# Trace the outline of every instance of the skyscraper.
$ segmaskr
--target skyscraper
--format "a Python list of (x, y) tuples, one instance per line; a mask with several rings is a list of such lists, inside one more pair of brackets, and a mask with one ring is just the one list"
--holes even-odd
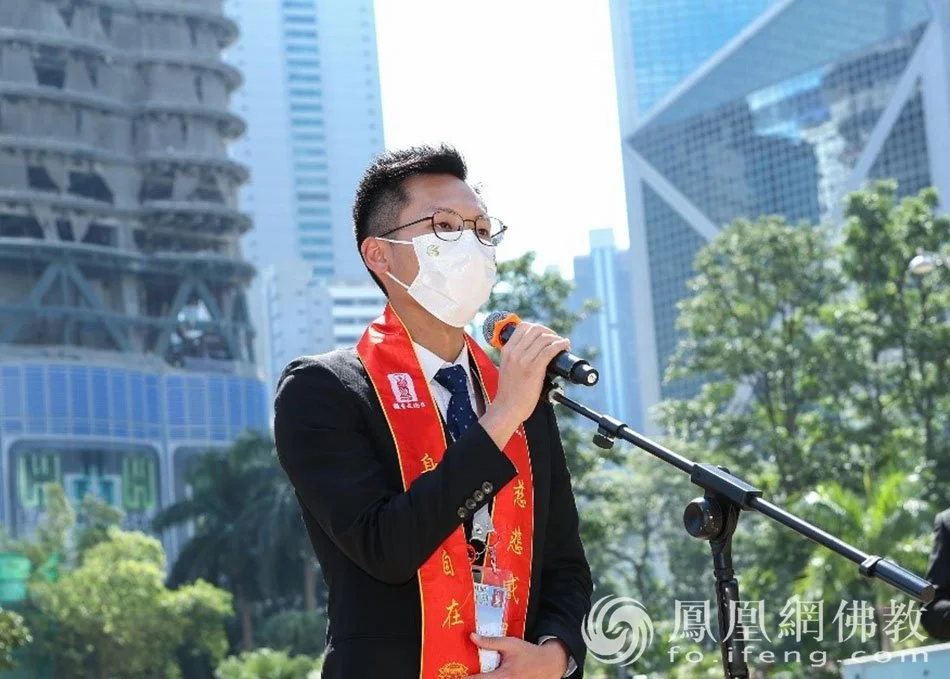
[(645, 113), (713, 55), (776, 0), (732, 0), (725, 2), (702, 0), (629, 0), (617, 5), (617, 12), (626, 12), (626, 16), (615, 15), (615, 20), (624, 25), (635, 48), (635, 58), (624, 66), (633, 68), (635, 90), (624, 95), (635, 94), (633, 101), (626, 102), (637, 113)]
[(645, 419), (640, 403), (640, 390), (637, 374), (634, 319), (632, 311), (630, 259), (627, 252), (618, 250), (615, 245), (613, 232), (610, 228), (590, 231), (591, 253), (574, 258), (574, 277), (575, 287), (569, 299), (569, 308), (579, 311), (586, 300), (596, 300), (600, 306), (597, 312), (591, 314), (575, 328), (572, 334), (572, 345), (580, 355), (590, 349), (597, 351), (591, 363), (600, 370), (601, 380), (593, 388), (577, 387), (577, 396), (585, 405), (618, 418), (636, 430), (642, 430)]
[(242, 29), (242, 39), (229, 54), (227, 59), (245, 74), (245, 82), (234, 98), (235, 111), (248, 119), (250, 134), (233, 148), (233, 157), (251, 168), (251, 179), (241, 195), (241, 207), (252, 215), (259, 228), (243, 240), (248, 258), (262, 271), (271, 272), (254, 284), (252, 311), (256, 325), (262, 329), (258, 346), (271, 388), (284, 365), (296, 356), (324, 351), (336, 347), (330, 287), (334, 285), (365, 285), (381, 312), (384, 299), (369, 277), (355, 248), (351, 212), (356, 187), (364, 168), (384, 146), (372, 0), (333, 1), (299, 0), (225, 0), (226, 9)]
[(161, 3), (4, 0), (0, 5), (0, 461), (2, 465), (2, 519), (17, 535), (31, 530), (45, 506), (43, 484), (57, 481), (75, 501), (91, 491), (125, 511), (128, 525), (145, 528), (156, 510), (183, 497), (183, 472), (190, 457), (213, 446), (224, 446), (249, 428), (266, 429), (265, 389), (254, 364), (253, 337), (245, 292), (254, 270), (240, 257), (239, 237), (251, 228), (251, 220), (235, 208), (238, 187), (246, 180), (246, 169), (226, 157), (227, 144), (244, 132), (244, 121), (227, 110), (229, 96), (240, 80), (240, 72), (220, 62), (220, 51), (237, 39), (237, 28), (213, 3)]
[[(934, 184), (947, 201), (950, 194), (950, 20), (950, 0), (780, 0), (759, 3), (760, 12), (731, 38), (712, 22), (703, 24), (688, 14), (664, 14), (659, 4), (638, 0), (613, 0), (612, 13), (630, 234), (641, 392), (645, 408), (662, 398), (686, 395), (697, 386), (686, 382), (660, 383), (678, 339), (675, 327), (676, 303), (685, 296), (695, 253), (732, 219), (770, 214), (833, 223), (840, 220), (843, 196), (871, 178), (896, 178), (904, 195)], [(662, 54), (641, 48), (653, 21), (662, 22), (664, 31), (681, 39), (710, 31), (713, 50), (686, 75), (668, 79), (661, 94), (644, 99), (636, 93), (652, 86), (647, 75)], [(704, 1), (703, 5), (733, 11), (738, 5), (731, 0)]]

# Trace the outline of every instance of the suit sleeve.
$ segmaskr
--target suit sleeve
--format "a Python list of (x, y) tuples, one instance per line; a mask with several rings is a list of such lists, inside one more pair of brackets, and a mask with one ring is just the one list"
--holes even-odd
[(934, 525), (933, 542), (926, 578), (937, 587), (934, 600), (924, 608), (921, 618), (921, 623), (930, 636), (939, 641), (950, 641), (950, 527), (946, 524), (949, 518), (946, 512), (937, 515)]
[(293, 485), (301, 503), (339, 549), (368, 574), (391, 585), (408, 582), (439, 545), (465, 521), (458, 511), (486, 481), (493, 487), (473, 512), (516, 475), (514, 466), (478, 423), (446, 449), (442, 461), (435, 469), (418, 477), (404, 493), (395, 489), (365, 432), (365, 416), (354, 396), (335, 373), (322, 364), (290, 364), (281, 378), (275, 402), (275, 438), (278, 457)]
[(568, 647), (571, 657), (580, 669), (584, 667), (586, 648), (581, 632), (583, 618), (590, 611), (593, 586), (590, 570), (579, 534), (579, 520), (561, 439), (553, 409), (546, 405), (550, 436), (552, 475), (548, 526), (541, 570), (540, 607), (537, 622), (529, 634), (530, 640), (535, 642), (546, 636), (556, 637)]

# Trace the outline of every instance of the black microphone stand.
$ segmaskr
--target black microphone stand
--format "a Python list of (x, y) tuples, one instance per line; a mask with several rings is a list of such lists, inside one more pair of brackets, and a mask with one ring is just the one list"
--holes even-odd
[(546, 388), (546, 399), (553, 403), (558, 403), (596, 423), (599, 427), (593, 438), (594, 445), (610, 450), (618, 438), (628, 442), (688, 474), (692, 482), (704, 490), (704, 496), (690, 501), (684, 513), (684, 524), (690, 535), (710, 542), (715, 578), (718, 618), (719, 640), (724, 674), (727, 679), (747, 679), (750, 675), (745, 659), (744, 631), (735, 614), (740, 601), (738, 583), (732, 561), (732, 538), (737, 526), (741, 509), (754, 510), (831, 550), (858, 565), (860, 574), (869, 578), (875, 577), (925, 604), (934, 598), (934, 585), (880, 556), (868, 554), (762, 498), (762, 491), (733, 475), (724, 467), (694, 462), (637, 433), (615, 418), (598, 413), (567, 397), (556, 383), (548, 381)]

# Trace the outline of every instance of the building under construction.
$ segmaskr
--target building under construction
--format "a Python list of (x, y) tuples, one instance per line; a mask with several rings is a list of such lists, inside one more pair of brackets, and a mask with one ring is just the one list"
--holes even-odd
[(144, 527), (154, 511), (182, 496), (187, 459), (212, 447), (224, 446), (248, 428), (266, 429), (266, 390), (255, 369), (246, 292), (255, 271), (241, 256), (240, 238), (252, 225), (235, 207), (238, 187), (248, 179), (245, 168), (227, 159), (227, 145), (244, 132), (244, 123), (228, 110), (229, 97), (241, 81), (241, 74), (221, 61), (221, 52), (237, 39), (237, 27), (221, 13), (221, 0), (1, 0), (0, 5), (0, 431), (2, 519), (15, 533), (28, 532), (44, 508), (43, 483), (60, 482), (73, 499), (92, 491), (125, 511), (129, 525)]

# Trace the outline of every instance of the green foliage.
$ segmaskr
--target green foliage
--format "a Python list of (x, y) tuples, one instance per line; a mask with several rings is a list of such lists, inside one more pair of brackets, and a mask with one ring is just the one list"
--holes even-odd
[[(683, 336), (665, 379), (700, 378), (705, 384), (689, 399), (664, 401), (655, 411), (670, 437), (672, 448), (698, 460), (724, 465), (764, 490), (768, 498), (795, 510), (870, 553), (887, 554), (920, 573), (925, 565), (932, 514), (944, 507), (933, 504), (950, 482), (950, 433), (944, 425), (950, 406), (950, 283), (945, 270), (918, 279), (906, 270), (917, 250), (938, 251), (950, 244), (950, 221), (936, 214), (937, 198), (932, 190), (899, 201), (894, 184), (881, 183), (847, 198), (845, 228), (838, 234), (810, 224), (791, 225), (776, 217), (737, 221), (727, 227), (697, 256), (690, 297), (680, 304), (679, 328)], [(761, 518), (752, 515), (742, 520), (735, 540), (742, 598), (768, 602), (767, 623), (775, 630), (781, 607), (793, 596), (826, 601), (829, 623), (842, 599), (866, 600), (880, 613), (891, 599), (903, 600), (891, 590), (860, 578), (856, 566)], [(712, 599), (707, 554), (676, 525), (689, 492), (670, 494), (663, 474), (643, 491), (661, 495), (651, 514), (675, 530), (667, 533), (661, 524), (671, 595), (678, 599)], [(837, 647), (837, 630), (830, 630), (823, 643), (796, 645), (826, 650), (832, 660), (847, 649)], [(775, 649), (797, 647), (786, 640), (775, 643)], [(633, 595), (648, 595), (638, 582)], [(880, 636), (872, 651), (889, 641)]]
[(15, 551), (20, 551), (28, 557), (33, 565), (34, 572), (40, 572), (53, 560), (64, 560), (69, 553), (69, 540), (76, 523), (76, 515), (66, 496), (64, 489), (59, 484), (46, 484), (43, 489), (47, 508), (37, 527), (36, 534), (31, 540), (17, 541), (11, 546)]
[(250, 432), (224, 450), (209, 452), (194, 459), (185, 477), (192, 490), (190, 497), (168, 507), (155, 517), (153, 524), (158, 531), (189, 524), (194, 525), (194, 533), (182, 549), (171, 569), (170, 582), (178, 584), (201, 578), (230, 590), (234, 595), (240, 617), (242, 641), (245, 650), (255, 645), (255, 620), (273, 610), (305, 607), (315, 611), (319, 602), (313, 556), (293, 489), (276, 460), (273, 440), (266, 434)]
[[(805, 495), (798, 504), (799, 512), (809, 520), (832, 529), (838, 537), (855, 544), (871, 554), (888, 554), (903, 566), (920, 573), (926, 568), (930, 537), (920, 528), (931, 522), (932, 517), (929, 506), (921, 500), (922, 483), (918, 474), (895, 471), (867, 482), (864, 492), (857, 493), (834, 482), (821, 484)], [(822, 549), (813, 551), (802, 579), (798, 581), (795, 592), (805, 601), (819, 600), (826, 592), (835, 592), (835, 599), (867, 601), (879, 611), (887, 609), (893, 600), (906, 600), (880, 581), (856, 578), (854, 565), (827, 550)], [(877, 629), (877, 650), (890, 650), (893, 646), (882, 625)], [(825, 620), (826, 635), (834, 638), (835, 628), (830, 618)]]
[(313, 612), (291, 610), (278, 613), (267, 619), (261, 628), (260, 642), (263, 647), (287, 651), (291, 656), (302, 655), (319, 656), (325, 649), (326, 620), (323, 615)]
[(285, 652), (263, 648), (250, 652), (243, 653), (238, 657), (230, 657), (219, 666), (215, 673), (215, 679), (319, 679), (320, 671), (322, 667), (322, 658), (316, 659), (306, 656), (292, 657)]
[(92, 494), (88, 494), (83, 498), (77, 513), (77, 531), (74, 548), (77, 560), (81, 561), (86, 552), (93, 547), (107, 540), (110, 529), (120, 525), (124, 515), (122, 510), (113, 507), (97, 496)]
[(165, 556), (159, 541), (140, 533), (122, 531), (114, 527), (108, 530), (106, 539), (88, 550), (81, 564), (64, 574), (57, 582), (34, 584), (33, 593), (39, 615), (50, 623), (49, 632), (38, 639), (45, 653), (55, 660), (58, 677), (91, 677), (117, 679), (142, 679), (177, 676), (174, 653), (186, 640), (214, 658), (221, 659), (228, 648), (223, 622), (232, 615), (230, 595), (205, 583), (197, 583), (171, 591), (163, 584)]
[(588, 301), (580, 312), (570, 311), (565, 304), (573, 287), (573, 283), (554, 270), (538, 273), (535, 269), (535, 253), (529, 252), (520, 257), (498, 263), (498, 281), (486, 307), (487, 312), (501, 310), (511, 312), (526, 320), (543, 323), (562, 336), (568, 335), (573, 327), (599, 306), (594, 300)]
[(12, 611), (0, 609), (0, 671), (14, 670), (15, 664), (13, 657), (13, 652), (28, 645), (32, 642), (32, 637), (23, 617)]
[[(625, 545), (629, 542), (624, 535), (617, 544), (611, 540), (625, 529), (606, 507), (621, 510), (621, 505), (610, 505), (607, 498), (629, 497), (627, 486), (630, 476), (619, 466), (624, 456), (623, 450), (605, 451), (590, 444), (591, 426), (586, 422), (581, 423), (571, 411), (558, 407), (557, 411), (567, 463), (572, 475), (572, 482), (579, 510), (581, 534), (596, 583), (606, 585), (631, 576), (627, 554), (618, 559), (622, 551), (614, 548), (614, 544)], [(544, 324), (562, 336), (569, 336), (572, 329), (588, 315), (597, 312), (599, 305), (594, 299), (586, 301), (579, 312), (567, 308), (568, 297), (574, 285), (552, 269), (539, 274), (535, 269), (535, 254), (530, 252), (518, 258), (499, 263), (497, 284), (486, 307), (487, 312), (503, 310), (513, 312), (523, 319)], [(612, 464), (612, 471), (602, 471), (606, 463)]]

